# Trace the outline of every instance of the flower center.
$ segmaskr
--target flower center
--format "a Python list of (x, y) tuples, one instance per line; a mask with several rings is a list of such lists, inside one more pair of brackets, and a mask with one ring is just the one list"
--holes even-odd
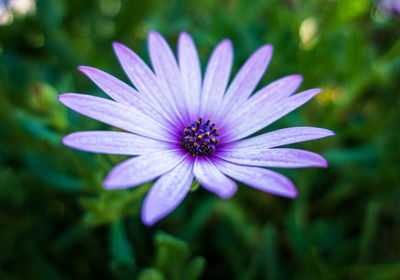
[(201, 116), (197, 121), (193, 122), (187, 126), (184, 130), (182, 137), (182, 146), (186, 152), (190, 153), (193, 157), (200, 156), (208, 156), (212, 154), (216, 151), (216, 147), (219, 142), (219, 137), (218, 128), (215, 127), (215, 122), (211, 123), (211, 120), (209, 119), (205, 121)]

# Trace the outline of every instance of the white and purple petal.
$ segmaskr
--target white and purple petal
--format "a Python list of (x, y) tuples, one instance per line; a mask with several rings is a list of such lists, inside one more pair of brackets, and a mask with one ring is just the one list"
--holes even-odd
[(127, 105), (136, 106), (136, 101), (138, 92), (128, 85), (111, 75), (105, 72), (95, 68), (86, 66), (79, 66), (78, 70), (85, 74), (88, 77), (101, 89), (108, 95), (116, 101), (123, 104)]
[(196, 179), (203, 187), (219, 196), (224, 199), (227, 199), (233, 196), (237, 189), (237, 184), (219, 171), (208, 157), (197, 157), (194, 164), (193, 171)]
[[(231, 110), (225, 114), (221, 124), (222, 128), (226, 122), (235, 123), (245, 121), (245, 117), (255, 113), (256, 110), (261, 110), (265, 111), (269, 105), (273, 104), (278, 101), (282, 100), (291, 95), (298, 89), (302, 81), (302, 77), (299, 75), (290, 75), (279, 79), (269, 84), (258, 91), (254, 94), (246, 101), (240, 104), (242, 106), (235, 111)], [(222, 108), (220, 110), (226, 110), (228, 109)]]
[(168, 141), (178, 138), (176, 131), (167, 126), (164, 126), (145, 115), (133, 107), (118, 103), (114, 101), (94, 96), (70, 93), (68, 94), (63, 94), (58, 96), (59, 101), (71, 109), (81, 114), (91, 118), (116, 127), (127, 131), (151, 138)]
[(230, 142), (244, 138), (260, 130), (301, 106), (322, 91), (319, 89), (311, 89), (267, 104), (260, 103), (255, 106), (250, 107), (246, 107), (246, 111), (241, 116), (241, 121), (230, 121), (227, 125), (223, 127), (227, 141)]
[(219, 150), (216, 155), (221, 158), (227, 161), (239, 164), (246, 165), (267, 167), (288, 168), (322, 167), (327, 167), (327, 161), (321, 156), (315, 153), (308, 151), (298, 149), (286, 148), (277, 148), (262, 150), (255, 148), (248, 148), (244, 147), (242, 148), (227, 150)]
[(133, 187), (140, 185), (156, 178), (164, 174), (172, 169), (182, 161), (186, 155), (179, 151), (175, 150), (173, 151), (166, 151), (138, 156), (138, 157), (131, 158), (120, 163), (113, 168), (108, 175), (103, 184), (106, 189), (119, 189)]
[(262, 191), (290, 198), (295, 198), (297, 195), (297, 191), (295, 187), (291, 181), (283, 175), (278, 173), (271, 170), (266, 169), (257, 167), (246, 166), (234, 164), (223, 160), (216, 160), (215, 158), (214, 162), (219, 170), (223, 173), (230, 177), (247, 185)]
[(139, 92), (143, 94), (144, 98), (148, 99), (150, 103), (154, 104), (158, 110), (165, 113), (169, 117), (171, 121), (185, 125), (178, 112), (172, 97), (169, 91), (163, 89), (153, 72), (139, 56), (127, 47), (119, 43), (113, 43), (113, 48), (122, 67), (130, 80)]
[(192, 120), (197, 118), (199, 114), (200, 98), (202, 81), (201, 78), (201, 70), (200, 63), (196, 48), (194, 43), (190, 35), (186, 32), (182, 32), (179, 37), (178, 44), (178, 52), (179, 66), (181, 74), (182, 85), (184, 92), (184, 98), (186, 98), (191, 119)]
[(301, 142), (313, 140), (335, 135), (332, 131), (326, 129), (314, 127), (292, 127), (288, 128), (285, 128), (273, 131), (256, 136), (250, 138), (229, 143), (220, 148), (227, 150), (238, 149), (255, 149), (262, 150)]
[(248, 59), (235, 76), (223, 98), (223, 99), (218, 115), (226, 116), (230, 112), (236, 112), (243, 104), (254, 90), (265, 72), (270, 61), (272, 56), (273, 48), (271, 45), (264, 45), (254, 52), (250, 58)]
[(122, 104), (128, 105), (133, 107), (154, 120), (163, 120), (173, 125), (169, 119), (164, 115), (162, 109), (160, 112), (157, 108), (153, 103), (148, 101), (143, 95), (138, 93), (135, 89), (118, 79), (107, 73), (98, 69), (86, 66), (79, 66), (78, 69), (87, 76), (101, 89), (114, 100)]
[(148, 37), (148, 48), (152, 65), (158, 80), (164, 92), (168, 93), (171, 98), (171, 103), (176, 108), (178, 116), (186, 123), (190, 123), (188, 108), (182, 87), (182, 83), (180, 71), (177, 62), (173, 53), (165, 39), (158, 33), (154, 31), (150, 31)]
[(143, 223), (147, 225), (152, 225), (173, 211), (183, 200), (189, 192), (193, 179), (193, 172), (192, 170), (193, 166), (192, 161), (184, 160), (170, 171), (159, 178), (150, 189), (143, 203), (141, 215)]
[(215, 109), (219, 107), (226, 89), (231, 71), (233, 60), (233, 53), (232, 44), (230, 40), (225, 39), (217, 45), (212, 54), (207, 65), (205, 73), (201, 95), (200, 111), (200, 115), (204, 116), (208, 119), (215, 111)]
[(66, 136), (62, 139), (63, 144), (72, 148), (84, 151), (98, 153), (128, 155), (139, 155), (162, 152), (168, 150), (174, 150), (178, 148), (177, 144), (153, 139), (126, 132), (104, 131), (84, 131), (82, 132), (78, 132), (72, 133)]

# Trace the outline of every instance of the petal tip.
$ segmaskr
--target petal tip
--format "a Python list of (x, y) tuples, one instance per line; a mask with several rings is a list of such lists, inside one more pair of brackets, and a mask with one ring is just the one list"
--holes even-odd
[(303, 76), (299, 74), (295, 74), (290, 76), (295, 80), (300, 82), (300, 84), (303, 80)]
[(86, 68), (87, 70), (88, 66), (81, 65), (80, 64), (77, 68), (79, 71), (84, 72), (85, 70)]
[(70, 97), (70, 95), (66, 93), (62, 94), (57, 96), (58, 101), (64, 104), (65, 104), (66, 99), (69, 97)]
[(142, 210), (141, 221), (142, 219), (143, 224), (149, 227), (154, 225), (157, 221), (155, 218), (152, 219), (146, 216), (146, 214), (142, 214), (145, 212)]
[(113, 171), (112, 169), (104, 180), (103, 183), (103, 187), (108, 190), (118, 189), (125, 188), (127, 187), (121, 186), (120, 182), (118, 182), (117, 178), (115, 178)]
[(218, 193), (218, 196), (222, 199), (226, 200), (232, 198), (235, 193), (236, 193), (236, 189), (234, 189), (234, 190), (226, 192), (222, 192)]
[(270, 56), (272, 55), (274, 47), (273, 49), (273, 45), (269, 44), (265, 44), (267, 45), (263, 45), (260, 49), (260, 51), (266, 52), (265, 53), (265, 55)]
[(87, 73), (91, 72), (92, 72), (92, 73), (96, 71), (97, 69), (94, 68), (89, 66), (88, 66), (81, 65), (77, 67), (78, 71), (79, 71), (85, 75), (88, 76), (89, 74)]
[(329, 130), (327, 130), (327, 134), (329, 134), (326, 136), (336, 136), (336, 135), (333, 131)]
[(184, 31), (183, 31), (179, 34), (178, 41), (178, 46), (180, 46), (182, 47), (187, 44), (191, 44), (194, 45), (194, 42), (191, 36), (188, 32)]
[(118, 42), (113, 42), (112, 45), (114, 51), (118, 56), (118, 52), (119, 53), (123, 51), (128, 48), (122, 44)]
[(221, 46), (225, 46), (229, 48), (232, 48), (233, 46), (232, 42), (231, 40), (226, 38), (227, 39), (223, 39), (221, 42)]
[(143, 203), (141, 213), (141, 219), (144, 225), (145, 224), (147, 226), (152, 226), (162, 218), (153, 211), (152, 213), (152, 211), (148, 209), (147, 198), (147, 196)]
[(318, 94), (322, 92), (324, 90), (320, 88), (315, 88), (314, 90), (315, 94)]
[(150, 30), (152, 31), (149, 31), (148, 36), (148, 40), (161, 39), (163, 39), (162, 35), (158, 32), (154, 30)]
[(290, 194), (289, 192), (288, 198), (294, 199), (297, 198), (298, 194), (298, 190), (297, 192), (296, 188), (293, 188), (292, 192)]
[(315, 167), (326, 168), (328, 167), (328, 163), (326, 159), (321, 156), (320, 157), (319, 161), (315, 166)]
[(70, 146), (69, 142), (71, 138), (71, 135), (73, 134), (69, 134), (69, 135), (64, 136), (61, 141), (63, 145), (70, 147), (68, 146)]
[(179, 35), (179, 37), (183, 37), (190, 38), (191, 37), (189, 33), (186, 31), (181, 31)]
[(118, 42), (116, 41), (113, 41), (112, 44), (113, 47), (118, 47), (122, 45)]

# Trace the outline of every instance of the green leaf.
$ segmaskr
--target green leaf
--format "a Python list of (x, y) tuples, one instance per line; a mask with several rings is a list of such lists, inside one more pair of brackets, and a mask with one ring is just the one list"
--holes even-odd
[(156, 267), (165, 272), (170, 278), (174, 279), (178, 278), (178, 274), (182, 269), (189, 255), (189, 248), (187, 244), (183, 241), (162, 232), (158, 232), (155, 238), (155, 241), (157, 249), (156, 258), (156, 262), (155, 260)]
[(149, 269), (144, 269), (140, 274), (138, 278), (138, 280), (163, 280), (165, 279), (161, 271), (157, 269), (153, 268), (147, 268)]
[(206, 265), (206, 261), (204, 257), (198, 256), (197, 256), (187, 264), (186, 268), (184, 268), (183, 275), (182, 279), (187, 280), (196, 280), (200, 277), (204, 270)]

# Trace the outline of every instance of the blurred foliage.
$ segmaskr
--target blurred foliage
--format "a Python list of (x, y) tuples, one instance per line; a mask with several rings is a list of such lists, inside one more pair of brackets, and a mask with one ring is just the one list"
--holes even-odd
[[(0, 29), (0, 279), (179, 279), (333, 279), (400, 280), (400, 124), (400, 19), (378, 10), (377, 2), (364, 0), (258, 0), (140, 1), (118, 0), (37, 0), (30, 12), (13, 10)], [(144, 227), (139, 218), (140, 206), (150, 184), (129, 190), (104, 191), (101, 183), (112, 166), (124, 157), (83, 153), (62, 146), (60, 140), (67, 133), (81, 130), (110, 129), (104, 125), (69, 111), (56, 100), (59, 93), (78, 92), (103, 95), (90, 81), (76, 70), (77, 65), (93, 65), (127, 81), (110, 47), (113, 40), (129, 46), (147, 60), (146, 35), (152, 29), (160, 31), (175, 48), (179, 31), (185, 30), (192, 34), (197, 45), (203, 67), (216, 43), (226, 37), (232, 39), (235, 50), (235, 71), (256, 48), (266, 43), (274, 44), (275, 55), (261, 85), (288, 74), (299, 73), (305, 77), (302, 89), (320, 87), (325, 90), (316, 99), (269, 127), (265, 131), (288, 126), (305, 125), (331, 128), (337, 136), (296, 146), (322, 153), (330, 163), (329, 169), (280, 170), (294, 181), (299, 190), (299, 198), (291, 200), (273, 196), (242, 186), (232, 199), (224, 201), (196, 186), (179, 208), (154, 227)]]

